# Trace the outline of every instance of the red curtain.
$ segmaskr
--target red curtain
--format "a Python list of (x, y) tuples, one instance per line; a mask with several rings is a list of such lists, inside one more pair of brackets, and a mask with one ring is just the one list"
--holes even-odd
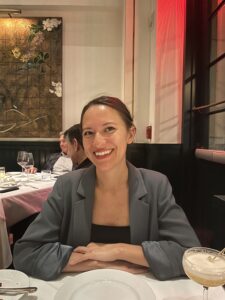
[(157, 0), (156, 33), (156, 90), (155, 113), (155, 142), (166, 143), (179, 143), (181, 139), (182, 109), (182, 93), (183, 71), (184, 45), (185, 22), (186, 10), (186, 0)]

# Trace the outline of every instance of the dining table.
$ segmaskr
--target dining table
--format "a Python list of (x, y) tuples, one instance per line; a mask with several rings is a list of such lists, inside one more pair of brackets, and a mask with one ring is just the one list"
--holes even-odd
[(10, 187), (17, 189), (5, 192), (0, 191), (0, 269), (8, 267), (12, 262), (12, 257), (9, 238), (8, 229), (13, 225), (31, 215), (41, 211), (44, 202), (47, 200), (48, 196), (52, 189), (56, 179), (52, 176), (51, 180), (43, 180), (40, 173), (32, 174), (23, 174), (20, 172), (9, 172), (7, 175), (7, 179), (10, 184), (10, 180), (15, 184)]
[[(147, 285), (149, 289), (140, 289), (140, 295), (135, 293), (131, 295), (131, 300), (135, 299), (154, 300), (203, 300), (203, 287), (199, 284), (185, 277), (181, 277), (163, 281), (156, 279), (149, 271), (148, 273), (136, 275), (132, 275), (134, 279), (133, 289), (138, 291), (138, 285), (142, 280), (142, 284)], [(76, 289), (76, 284), (78, 283), (80, 274), (76, 273), (62, 273), (56, 280), (46, 281), (40, 279), (29, 277), (29, 285), (33, 287), (37, 287), (37, 291), (33, 293), (17, 296), (16, 300), (20, 299), (23, 300), (58, 300), (60, 295), (59, 293), (61, 290), (63, 297), (62, 299), (66, 300), (81, 299), (97, 299), (94, 295), (90, 298), (86, 297), (80, 293), (78, 298), (69, 296), (67, 292), (70, 289)], [(219, 287), (213, 287), (209, 288), (209, 296), (208, 300), (225, 300), (225, 290), (221, 285)], [(109, 300), (113, 299), (117, 300), (129, 299), (124, 295), (123, 297), (119, 297), (112, 294), (111, 287), (115, 286), (115, 281), (113, 282), (107, 281), (108, 286), (105, 295), (105, 299)], [(98, 289), (100, 289), (102, 282), (97, 282), (96, 275), (98, 271), (97, 272), (93, 271), (83, 273), (83, 280), (88, 273), (92, 272), (93, 278), (98, 285)], [(88, 281), (86, 282), (87, 286), (91, 284), (90, 275), (89, 273)], [(117, 284), (120, 280), (120, 273), (116, 276)], [(116, 271), (108, 269), (106, 275), (111, 273)], [(1, 299), (5, 300), (4, 295), (0, 295)], [(82, 288), (84, 291), (84, 280)], [(141, 295), (142, 291), (144, 295)], [(122, 271), (125, 273), (130, 274), (126, 272)], [(9, 299), (13, 299), (13, 297)]]

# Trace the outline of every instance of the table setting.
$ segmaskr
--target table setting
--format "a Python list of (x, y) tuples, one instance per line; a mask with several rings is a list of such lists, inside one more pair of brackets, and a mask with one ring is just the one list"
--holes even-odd
[(29, 186), (34, 188), (38, 188), (38, 183), (40, 182), (44, 184), (45, 183), (52, 182), (50, 181), (55, 182), (56, 180), (55, 176), (53, 174), (52, 175), (50, 170), (43, 170), (43, 171), (32, 174), (22, 172), (19, 174), (14, 175), (16, 174), (6, 173), (12, 178), (10, 179), (14, 180), (19, 187)]
[(39, 189), (39, 182), (44, 183), (54, 181), (60, 176), (67, 172), (59, 172), (53, 173), (49, 170), (44, 169), (40, 172), (37, 172), (37, 168), (34, 167), (35, 164), (34, 161), (33, 153), (25, 151), (18, 151), (17, 156), (17, 163), (21, 168), (21, 172), (16, 171), (6, 172), (5, 166), (0, 166), (0, 193), (4, 193), (28, 187), (35, 189)]
[(5, 169), (6, 168), (1, 166), (0, 169), (0, 193), (2, 193), (17, 189), (18, 189), (16, 181), (10, 176), (8, 175), (6, 175)]
[[(38, 170), (34, 166), (34, 162), (33, 153), (24, 151), (19, 151), (17, 157), (17, 162), (21, 167), (21, 172), (16, 171), (10, 172), (6, 172), (5, 167), (0, 167), (0, 193), (11, 192), (9, 191), (17, 190), (24, 187), (30, 187), (35, 189), (39, 189), (38, 182), (55, 181), (57, 176), (51, 174), (51, 170), (43, 170), (40, 172), (35, 172)], [(33, 172), (29, 171), (31, 170), (36, 170)]]
[[(0, 281), (2, 285), (0, 289), (0, 299), (5, 300), (47, 300), (82, 300), (117, 300), (202, 300), (202, 286), (185, 277), (164, 281), (157, 280), (150, 272), (144, 274), (136, 275), (123, 271), (111, 269), (102, 269), (78, 273), (63, 273), (56, 280), (50, 281), (46, 281), (27, 276), (26, 274), (16, 270), (0, 270)], [(208, 300), (225, 300), (225, 290), (220, 286), (210, 288)], [(2, 293), (1, 290), (4, 286), (10, 288), (15, 288), (14, 293), (11, 289), (10, 292)]]
[(13, 172), (4, 172), (4, 174), (0, 176), (0, 268), (6, 268), (11, 264), (12, 258), (8, 236), (8, 228), (13, 225), (31, 215), (41, 211), (44, 202), (47, 200), (48, 196), (52, 189), (56, 179), (51, 172), (44, 173), (40, 172), (33, 174), (15, 171)]
[(55, 182), (56, 178), (53, 176), (51, 176), (51, 173), (47, 174), (48, 175), (43, 175), (43, 173), (28, 174), (23, 172), (7, 172), (5, 176), (0, 183), (0, 192), (2, 193), (9, 192), (14, 190), (18, 190), (20, 188), (22, 189), (28, 187), (32, 188), (37, 189), (39, 188), (39, 184), (40, 182), (43, 184), (50, 181)]

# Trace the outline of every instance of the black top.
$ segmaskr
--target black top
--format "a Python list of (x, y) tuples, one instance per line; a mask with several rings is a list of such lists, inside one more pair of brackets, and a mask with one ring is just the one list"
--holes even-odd
[(130, 244), (130, 226), (108, 226), (102, 225), (92, 224), (91, 233), (91, 240), (92, 242), (101, 243), (126, 243)]

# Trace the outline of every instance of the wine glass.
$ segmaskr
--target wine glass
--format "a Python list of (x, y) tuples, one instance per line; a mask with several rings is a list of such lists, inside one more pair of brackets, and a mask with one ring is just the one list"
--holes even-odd
[(19, 164), (21, 166), (22, 170), (23, 173), (23, 169), (24, 171), (26, 165), (27, 165), (29, 159), (28, 154), (28, 152), (24, 151), (19, 151), (17, 157), (17, 164)]
[(1, 166), (0, 167), (0, 185), (3, 181), (4, 183), (5, 171), (5, 167)]
[(32, 168), (34, 165), (34, 161), (33, 154), (30, 152), (26, 153), (28, 154), (28, 159), (26, 164), (24, 168), (27, 169)]
[(202, 285), (203, 285), (203, 300), (208, 300), (208, 287), (214, 287), (219, 286), (225, 284), (225, 255), (218, 251), (217, 250), (204, 247), (192, 247), (194, 248), (187, 249), (184, 254), (182, 262), (184, 270), (186, 274), (189, 278)]

